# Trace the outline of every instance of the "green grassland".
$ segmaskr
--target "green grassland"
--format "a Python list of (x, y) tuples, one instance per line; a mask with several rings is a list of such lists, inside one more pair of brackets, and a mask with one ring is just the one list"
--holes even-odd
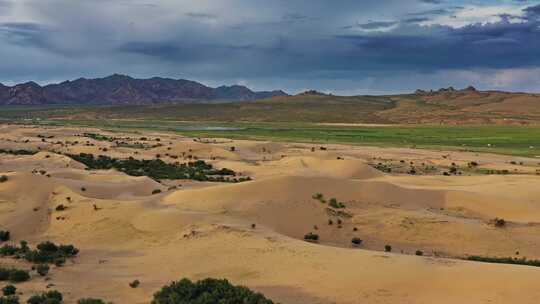
[(40, 124), (53, 125), (65, 125), (95, 127), (111, 130), (148, 130), (172, 132), (192, 137), (265, 140), (274, 141), (316, 143), (320, 144), (331, 143), (338, 143), (370, 146), (422, 148), (430, 149), (484, 152), (531, 157), (540, 157), (540, 127), (526, 126), (445, 126), (423, 125), (356, 126), (352, 127), (322, 125), (307, 123), (226, 123), (184, 122), (145, 120), (55, 120), (53, 121), (41, 121)]
[[(343, 109), (344, 105), (357, 103), (359, 99), (326, 99), (322, 102), (312, 102), (311, 99), (296, 99), (285, 101), (269, 101), (253, 103), (235, 103), (214, 105), (203, 104), (151, 106), (110, 106), (76, 107), (72, 106), (40, 107), (10, 107), (0, 108), (0, 121), (27, 124), (83, 126), (96, 127), (109, 130), (149, 130), (173, 132), (192, 137), (244, 139), (315, 143), (337, 143), (391, 147), (406, 147), (484, 152), (532, 157), (540, 156), (540, 126), (480, 125), (467, 125), (463, 126), (445, 125), (332, 126), (317, 124), (321, 122), (348, 122), (353, 116), (358, 118), (361, 112), (369, 116), (374, 108), (382, 109), (390, 105), (383, 97), (362, 97), (362, 107), (356, 105), (352, 114)], [(376, 119), (361, 122), (382, 123)], [(340, 119), (339, 115), (350, 118)]]

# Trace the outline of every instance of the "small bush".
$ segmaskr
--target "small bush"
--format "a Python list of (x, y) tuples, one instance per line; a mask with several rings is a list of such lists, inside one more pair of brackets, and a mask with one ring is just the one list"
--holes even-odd
[(2, 291), (4, 296), (8, 296), (15, 295), (17, 288), (13, 285), (6, 285), (6, 286), (2, 288)]
[(68, 208), (62, 204), (58, 205), (55, 209), (57, 211), (64, 211)]
[(30, 278), (28, 271), (17, 269), (13, 269), (9, 271), (9, 275), (8, 280), (11, 282), (16, 283), (28, 281)]
[(46, 276), (48, 273), (50, 268), (49, 265), (45, 264), (38, 264), (36, 267), (36, 272), (41, 276)]
[(139, 280), (135, 280), (131, 282), (130, 281), (129, 285), (131, 288), (135, 288), (139, 287), (140, 283), (140, 281)]
[(329, 201), (329, 206), (336, 209), (340, 209), (345, 208), (345, 205), (343, 203), (339, 202), (338, 202), (336, 198), (331, 198)]
[(17, 296), (13, 295), (11, 296), (6, 296), (0, 297), (0, 304), (19, 304), (19, 298)]
[(6, 175), (2, 175), (1, 177), (0, 175), (0, 183), (4, 183), (8, 181), (8, 177)]
[(156, 189), (152, 191), (152, 195), (158, 194), (162, 192), (160, 189)]
[(313, 242), (317, 242), (319, 239), (319, 235), (317, 234), (315, 234), (311, 232), (309, 233), (304, 236), (304, 240)]
[(385, 249), (384, 247), (385, 252), (391, 252), (392, 250), (392, 246), (390, 245), (385, 245)]
[(4, 230), (0, 231), (0, 241), (5, 242), (10, 240), (10, 232), (8, 231), (2, 231)]
[(495, 217), (494, 222), (495, 227), (502, 228), (506, 226), (506, 221), (504, 219), (500, 218), (496, 218)]
[(106, 302), (100, 299), (89, 298), (85, 298), (83, 299), (79, 299), (77, 302), (77, 304), (106, 304)]
[(416, 250), (415, 255), (419, 256), (423, 256), (424, 252), (423, 254), (423, 251), (419, 250)]
[(353, 239), (352, 237), (351, 243), (355, 246), (357, 246), (361, 245), (362, 241), (360, 238), (356, 237), (354, 237)]

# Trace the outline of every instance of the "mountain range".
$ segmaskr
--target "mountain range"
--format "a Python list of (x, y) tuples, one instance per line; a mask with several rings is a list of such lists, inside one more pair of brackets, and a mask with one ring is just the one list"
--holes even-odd
[(107, 77), (92, 79), (80, 78), (76, 80), (42, 86), (34, 82), (29, 82), (15, 85), (10, 87), (0, 84), (0, 105), (37, 105), (60, 104), (105, 104), (114, 105), (173, 103), (220, 101), (249, 101), (279, 96), (289, 96), (281, 90), (256, 92), (244, 86), (237, 85), (212, 88), (191, 80), (163, 78), (157, 77), (146, 79), (138, 79), (123, 75), (115, 74)]

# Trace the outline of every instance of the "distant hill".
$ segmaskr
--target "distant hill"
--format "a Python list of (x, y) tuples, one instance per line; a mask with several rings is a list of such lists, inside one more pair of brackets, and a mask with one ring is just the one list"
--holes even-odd
[(115, 74), (105, 78), (89, 79), (82, 78), (72, 81), (67, 81), (57, 84), (41, 86), (34, 82), (28, 82), (10, 87), (0, 84), (0, 105), (37, 105), (60, 104), (106, 104), (115, 105), (171, 103), (206, 101), (249, 101), (277, 96), (288, 96), (284, 91), (256, 92), (244, 86), (235, 85), (212, 88), (190, 80), (162, 78), (156, 77), (148, 79), (138, 79), (123, 75)]
[(432, 91), (417, 90), (414, 94), (409, 94), (389, 96), (395, 103), (395, 108), (380, 112), (376, 115), (384, 120), (388, 120), (399, 123), (407, 123), (420, 124), (429, 123), (464, 124), (538, 124), (540, 120), (540, 95), (529, 93), (514, 93), (498, 91), (480, 91), (470, 86), (461, 90), (457, 90), (451, 87)]
[[(515, 93), (495, 91), (480, 91), (471, 86), (464, 89), (446, 88), (435, 90), (419, 90), (410, 94), (378, 96), (337, 96), (312, 90), (291, 96), (281, 91), (255, 92), (243, 86), (226, 86), (211, 88), (192, 81), (157, 78), (141, 80), (119, 75), (114, 75), (106, 78), (90, 80), (83, 79), (42, 87), (32, 82), (11, 87), (0, 86), (0, 100), (5, 104), (29, 105), (64, 104), (89, 105), (85, 107), (74, 106), (67, 109), (34, 109), (31, 116), (28, 110), (0, 112), (0, 118), (31, 118), (38, 114), (43, 118), (88, 119), (156, 119), (186, 121), (227, 121), (282, 122), (346, 123), (397, 124), (540, 124), (540, 95), (528, 93)], [(97, 104), (109, 106), (103, 107), (90, 107)]]

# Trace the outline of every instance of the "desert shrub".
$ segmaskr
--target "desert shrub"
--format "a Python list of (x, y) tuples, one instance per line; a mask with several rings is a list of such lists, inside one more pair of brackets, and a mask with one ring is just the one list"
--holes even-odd
[(360, 238), (356, 237), (354, 237), (353, 239), (352, 237), (351, 243), (355, 246), (357, 246), (361, 245), (362, 241)]
[(36, 272), (41, 276), (46, 276), (48, 273), (50, 268), (49, 265), (45, 264), (38, 264), (36, 267)]
[(33, 155), (37, 153), (33, 151), (23, 150), (8, 150), (0, 149), (0, 154), (20, 155)]
[(59, 205), (54, 209), (57, 211), (65, 211), (67, 208), (65, 205), (61, 204)]
[(469, 256), (466, 260), (490, 263), (508, 264), (521, 265), (540, 267), (540, 260), (529, 260), (523, 257), (523, 258), (501, 257), (494, 257), (474, 256)]
[(58, 266), (62, 265), (65, 262), (66, 258), (74, 257), (78, 254), (79, 250), (72, 245), (57, 245), (51, 242), (47, 241), (38, 244), (36, 250), (29, 250), (24, 254), (24, 258), (28, 261), (33, 263), (46, 264), (54, 264)]
[(496, 218), (495, 217), (494, 222), (495, 227), (502, 228), (506, 226), (506, 221), (504, 219), (500, 218)]
[(4, 296), (0, 297), (0, 304), (19, 304), (19, 298), (17, 296), (13, 295), (9, 296)]
[(326, 200), (324, 199), (324, 195), (321, 193), (317, 193), (313, 195), (312, 198), (319, 201), (320, 202), (324, 204), (325, 202), (326, 204)]
[(106, 302), (100, 299), (89, 298), (85, 298), (83, 299), (79, 299), (77, 302), (77, 304), (106, 304)]
[(10, 233), (11, 232), (7, 231), (2, 230), (1, 232), (0, 230), (0, 241), (5, 242), (10, 240)]
[(0, 248), (0, 255), (3, 256), (12, 256), (20, 252), (20, 248), (18, 248), (14, 246), (6, 244), (1, 247)]
[(45, 292), (39, 295), (35, 295), (29, 298), (27, 302), (29, 304), (61, 304), (63, 300), (63, 295), (59, 292), (55, 290), (50, 290), (52, 291)]
[(423, 251), (419, 250), (416, 250), (415, 255), (419, 256), (423, 256), (424, 252), (423, 254)]
[(140, 281), (139, 280), (135, 280), (131, 282), (130, 281), (129, 285), (131, 288), (135, 288), (139, 287), (140, 283)]
[(5, 175), (1, 175), (0, 178), (0, 183), (3, 183), (8, 181), (8, 177)]
[(345, 205), (343, 203), (339, 202), (338, 202), (336, 198), (331, 198), (329, 201), (329, 206), (336, 209), (340, 209), (345, 208)]
[(10, 271), (9, 269), (9, 274), (8, 279), (10, 282), (17, 283), (28, 281), (30, 278), (29, 272), (25, 270), (15, 269), (11, 269)]
[(385, 245), (385, 249), (384, 247), (385, 252), (391, 252), (392, 250), (392, 246), (390, 245)]
[(6, 286), (2, 288), (2, 292), (4, 296), (8, 296), (15, 295), (17, 288), (13, 285), (6, 285)]
[(309, 241), (315, 242), (319, 240), (319, 235), (317, 234), (315, 234), (311, 232), (309, 233), (304, 236), (304, 240)]
[(209, 279), (202, 280), (195, 283), (187, 279), (183, 279), (166, 286), (154, 294), (152, 304), (176, 304), (199, 303), (224, 303), (234, 304), (238, 303), (247, 304), (273, 304), (273, 301), (266, 298), (262, 294), (254, 292), (245, 287), (232, 285), (227, 280)]
[(152, 191), (152, 195), (158, 194), (162, 192), (160, 189), (155, 189)]

